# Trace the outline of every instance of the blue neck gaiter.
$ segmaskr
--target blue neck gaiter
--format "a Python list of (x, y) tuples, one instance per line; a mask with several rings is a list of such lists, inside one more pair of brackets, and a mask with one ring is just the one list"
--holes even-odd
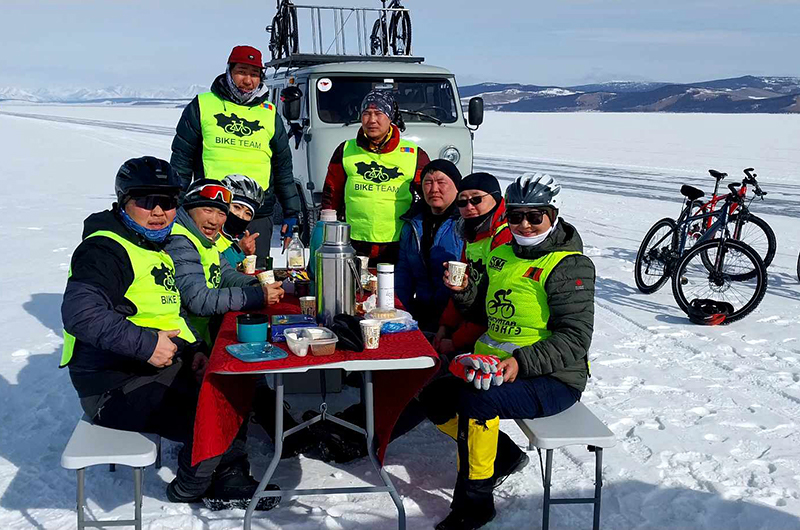
[(153, 230), (145, 228), (134, 221), (127, 213), (124, 209), (120, 208), (119, 213), (124, 225), (135, 232), (143, 236), (146, 240), (159, 243), (164, 241), (170, 233), (175, 222), (175, 218), (167, 227), (157, 230)]

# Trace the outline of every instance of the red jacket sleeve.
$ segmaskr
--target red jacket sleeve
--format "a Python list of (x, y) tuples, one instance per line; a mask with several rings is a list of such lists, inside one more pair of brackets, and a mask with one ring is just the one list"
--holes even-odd
[(344, 194), (346, 179), (347, 177), (343, 165), (343, 157), (344, 143), (341, 143), (334, 152), (329, 163), (328, 170), (323, 188), (322, 209), (335, 209), (340, 219), (344, 217)]
[(454, 332), (452, 337), (454, 349), (457, 351), (473, 351), (474, 345), (478, 338), (486, 332), (487, 328), (486, 326), (478, 324), (465, 320), (459, 328)]

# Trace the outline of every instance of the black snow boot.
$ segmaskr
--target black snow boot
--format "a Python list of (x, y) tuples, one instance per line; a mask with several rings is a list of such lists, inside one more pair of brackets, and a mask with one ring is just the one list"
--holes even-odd
[[(347, 463), (359, 458), (367, 456), (366, 439), (363, 435), (330, 421), (324, 421), (312, 425), (310, 429), (317, 440), (322, 460), (328, 462), (333, 461), (340, 464)], [(363, 408), (358, 404), (334, 415), (344, 420), (363, 428), (365, 424), (365, 419), (363, 415)], [(303, 413), (303, 420), (305, 421), (315, 416), (318, 412), (310, 410)]]
[(490, 514), (479, 515), (465, 511), (452, 510), (449, 515), (435, 526), (435, 530), (475, 530), (480, 528), (489, 523), (496, 515), (493, 508)]
[(499, 431), (497, 454), (494, 465), (495, 472), (492, 478), (494, 483), (493, 488), (497, 488), (512, 474), (522, 470), (528, 464), (530, 460), (527, 454), (518, 447), (508, 435), (501, 431)]
[[(202, 501), (209, 510), (237, 509), (246, 509), (255, 493), (259, 483), (250, 475), (248, 461), (240, 460), (223, 469), (216, 471), (210, 488), (203, 497)], [(256, 509), (262, 511), (272, 510), (280, 501), (281, 497), (266, 497), (259, 499)], [(280, 490), (277, 485), (269, 484), (266, 490)]]

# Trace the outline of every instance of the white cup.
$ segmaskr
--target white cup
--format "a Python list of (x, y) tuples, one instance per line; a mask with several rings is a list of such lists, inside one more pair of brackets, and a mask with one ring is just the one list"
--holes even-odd
[(270, 270), (267, 271), (264, 271), (256, 275), (261, 285), (269, 285), (275, 283), (274, 271)]
[(465, 263), (456, 261), (449, 261), (448, 264), (449, 281), (450, 285), (455, 286), (461, 286), (463, 282), (464, 276), (466, 272), (467, 266)]
[(254, 274), (255, 272), (257, 255), (247, 255), (243, 262), (243, 268), (245, 274)]
[(364, 344), (365, 349), (377, 349), (379, 346), (379, 342), (382, 324), (381, 320), (367, 319), (360, 322)]

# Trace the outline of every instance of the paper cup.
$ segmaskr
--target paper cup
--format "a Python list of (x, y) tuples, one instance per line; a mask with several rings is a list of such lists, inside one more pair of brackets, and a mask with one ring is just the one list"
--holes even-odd
[(256, 275), (261, 285), (267, 285), (275, 283), (274, 271), (270, 270), (267, 271), (264, 271)]
[(382, 324), (381, 320), (367, 319), (360, 322), (364, 344), (365, 349), (377, 349), (379, 346), (379, 342)]
[(245, 274), (255, 274), (257, 255), (247, 255), (243, 262), (243, 268)]
[(316, 315), (316, 298), (313, 296), (303, 296), (299, 298), (300, 302), (301, 313), (315, 317)]
[(466, 272), (467, 266), (465, 263), (456, 261), (448, 261), (449, 282), (451, 286), (461, 286), (463, 282), (464, 276)]

